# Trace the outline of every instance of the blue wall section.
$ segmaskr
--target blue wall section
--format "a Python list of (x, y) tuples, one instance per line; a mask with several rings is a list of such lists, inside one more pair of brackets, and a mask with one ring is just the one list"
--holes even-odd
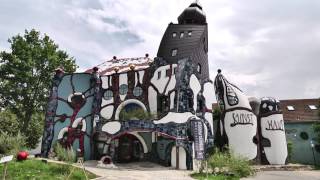
[[(287, 141), (291, 141), (293, 143), (292, 162), (300, 163), (305, 164), (309, 164), (313, 165), (314, 163), (314, 159), (312, 149), (310, 143), (311, 140), (315, 138), (315, 134), (312, 128), (312, 123), (305, 122), (301, 123), (286, 123), (285, 125)], [(317, 165), (320, 165), (320, 152), (317, 152), (314, 148), (314, 152)], [(302, 133), (300, 132), (306, 132), (308, 135), (308, 139), (305, 140), (301, 138), (300, 134)]]
[[(90, 85), (92, 85), (90, 81), (93, 75), (83, 73), (81, 74), (65, 75), (62, 80), (58, 88), (58, 97), (62, 99), (58, 101), (58, 106), (57, 106), (54, 130), (54, 138), (52, 144), (53, 144), (57, 141), (58, 135), (61, 129), (65, 127), (71, 127), (70, 120), (71, 117), (74, 112), (73, 108), (67, 103), (69, 96), (74, 92), (78, 92), (83, 93), (86, 97), (86, 102), (77, 114), (75, 118), (76, 119), (80, 117), (85, 117), (86, 123), (86, 134), (84, 137), (84, 156), (85, 160), (91, 159), (91, 138), (89, 137), (92, 133), (92, 117), (91, 117), (93, 98), (93, 90)], [(72, 145), (75, 151), (79, 148), (79, 140), (75, 139)], [(58, 116), (63, 114), (69, 116), (64, 122), (58, 121), (59, 117)]]

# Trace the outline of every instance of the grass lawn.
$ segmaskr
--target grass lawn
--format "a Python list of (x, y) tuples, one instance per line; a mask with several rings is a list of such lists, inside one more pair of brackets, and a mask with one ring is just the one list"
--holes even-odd
[[(237, 177), (228, 176), (220, 175), (216, 175), (216, 176), (212, 174), (208, 174), (208, 180), (238, 180), (241, 178)], [(190, 175), (192, 176), (190, 177), (201, 180), (205, 180), (206, 178), (206, 174), (204, 173), (195, 173)]]
[[(35, 160), (29, 159), (30, 160), (22, 161), (12, 161), (8, 163), (7, 174), (6, 179), (23, 180), (49, 180), (62, 179), (66, 179), (73, 167), (69, 165), (58, 164), (52, 163), (45, 163), (39, 160)], [(75, 180), (85, 179), (85, 176), (82, 169), (76, 168), (70, 178), (70, 179)], [(91, 179), (96, 177), (94, 174), (87, 172), (87, 176)], [(0, 176), (2, 179), (3, 171), (3, 164), (1, 164), (0, 167)]]

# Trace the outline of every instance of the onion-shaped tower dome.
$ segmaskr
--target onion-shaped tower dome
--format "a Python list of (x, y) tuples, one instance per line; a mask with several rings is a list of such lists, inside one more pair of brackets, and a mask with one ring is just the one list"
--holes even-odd
[(202, 8), (202, 7), (198, 1), (198, 0), (193, 3), (181, 13), (181, 14), (178, 18), (179, 25), (180, 24), (200, 24), (202, 25), (207, 23), (206, 20), (206, 16)]

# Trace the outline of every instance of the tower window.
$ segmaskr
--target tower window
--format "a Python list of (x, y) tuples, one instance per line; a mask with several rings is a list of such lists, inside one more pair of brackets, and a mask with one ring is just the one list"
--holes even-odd
[(166, 72), (166, 77), (170, 77), (171, 73), (171, 69), (167, 69)]
[(174, 67), (173, 70), (173, 74), (176, 74), (176, 67)]
[(174, 39), (177, 35), (177, 33), (175, 32), (174, 33), (173, 31), (172, 36)]
[(177, 49), (173, 49), (171, 53), (173, 55), (171, 56), (176, 56), (178, 51)]
[(192, 34), (192, 31), (189, 31), (188, 34), (189, 38)]
[(199, 63), (197, 66), (197, 72), (201, 74), (201, 65)]
[(162, 78), (161, 77), (161, 71), (159, 71), (158, 74), (158, 79)]
[(183, 38), (184, 36), (184, 32), (180, 32), (180, 38)]

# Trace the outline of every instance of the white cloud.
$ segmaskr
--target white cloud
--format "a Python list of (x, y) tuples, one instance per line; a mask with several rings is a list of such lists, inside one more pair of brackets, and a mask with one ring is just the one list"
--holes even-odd
[[(211, 78), (215, 77), (217, 68), (221, 68), (226, 76), (248, 94), (259, 96), (274, 96), (278, 98), (311, 98), (320, 96), (319, 78), (320, 36), (320, 26), (318, 22), (320, 15), (320, 1), (316, 0), (302, 1), (282, 0), (246, 0), (242, 1), (234, 0), (224, 0), (206, 1), (201, 2), (206, 13), (209, 26), (209, 57)], [(179, 0), (132, 0), (128, 1), (106, 0), (59, 0), (49, 1), (33, 0), (27, 1), (19, 0), (3, 1), (0, 7), (0, 22), (5, 25), (0, 27), (0, 48), (9, 48), (6, 39), (18, 33), (23, 33), (24, 29), (35, 28), (48, 34), (63, 49), (76, 58), (81, 71), (91, 67), (115, 55), (119, 57), (126, 57), (143, 56), (148, 53), (152, 56), (156, 56), (157, 50), (168, 23), (175, 22), (180, 13), (193, 1)]]

